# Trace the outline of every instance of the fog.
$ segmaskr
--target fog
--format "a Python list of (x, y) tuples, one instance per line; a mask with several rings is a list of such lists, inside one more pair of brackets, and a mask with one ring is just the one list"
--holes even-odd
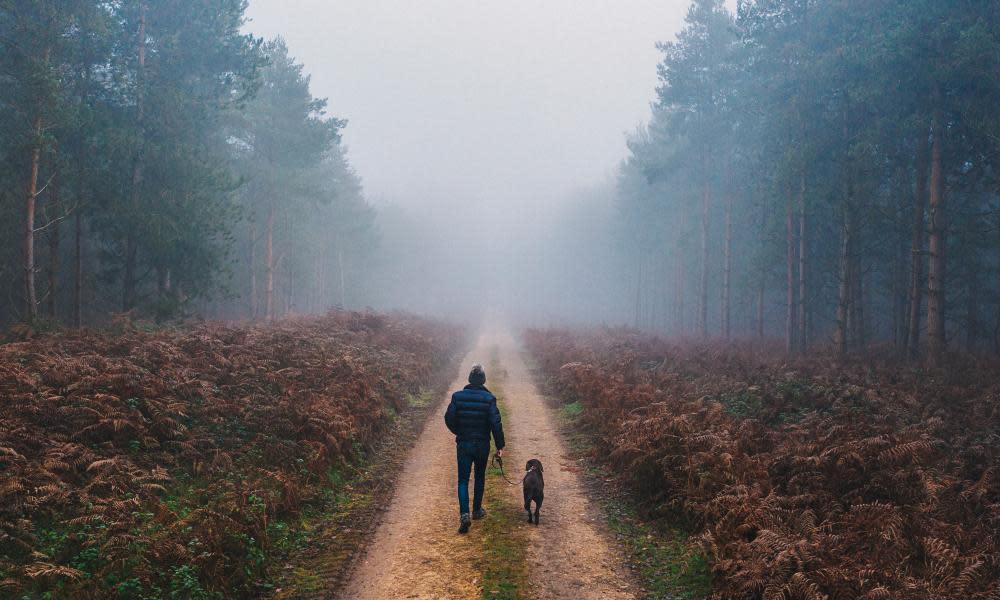
[(671, 39), (683, 24), (687, 0), (574, 1), (485, 3), (456, 0), (398, 1), (252, 0), (246, 29), (264, 37), (284, 36), (291, 53), (311, 76), (312, 94), (329, 99), (328, 113), (350, 121), (344, 133), (349, 159), (362, 178), (368, 199), (379, 209), (383, 264), (368, 285), (365, 301), (380, 308), (398, 308), (437, 313), (469, 313), (490, 306), (548, 318), (579, 318), (620, 321), (623, 289), (587, 290), (596, 273), (574, 260), (572, 225), (584, 236), (612, 218), (611, 195), (602, 192), (626, 153), (625, 134), (648, 120), (657, 82), (656, 65), (662, 57), (655, 42)]
[(840, 354), (878, 340), (917, 355), (924, 343), (939, 357), (950, 339), (1000, 352), (1000, 126), (995, 108), (1000, 92), (1000, 3), (741, 0), (679, 0), (505, 2), (360, 0), (137, 2), (78, 2), (53, 13), (44, 2), (14, 2), (0, 11), (0, 275), (10, 285), (0, 300), (0, 323), (104, 324), (119, 314), (162, 322), (190, 319), (269, 320), (342, 308), (407, 311), (473, 320), (492, 310), (520, 324), (620, 323), (687, 338), (784, 337), (788, 350), (835, 342)]

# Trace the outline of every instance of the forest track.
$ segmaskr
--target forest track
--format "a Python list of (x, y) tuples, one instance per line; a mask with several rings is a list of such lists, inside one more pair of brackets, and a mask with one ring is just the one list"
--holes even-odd
[[(525, 597), (544, 599), (594, 598), (627, 599), (636, 597), (636, 587), (624, 566), (620, 552), (610, 540), (597, 507), (591, 505), (580, 476), (559, 435), (556, 417), (537, 391), (513, 337), (507, 331), (491, 330), (480, 337), (475, 347), (462, 362), (462, 369), (451, 388), (460, 389), (466, 382), (465, 375), (473, 362), (487, 363), (491, 356), (507, 375), (503, 383), (505, 405), (511, 416), (504, 425), (509, 449), (507, 460), (513, 478), (528, 458), (539, 458), (545, 466), (546, 494), (539, 527), (530, 526), (519, 517), (512, 521), (527, 529), (527, 568), (529, 588)], [(468, 536), (457, 535), (454, 438), (442, 423), (447, 395), (433, 412), (405, 463), (392, 499), (369, 547), (358, 561), (339, 597), (354, 599), (465, 599), (481, 597), (481, 528), (474, 526)], [(512, 511), (522, 503), (520, 486), (498, 486), (494, 480), (487, 487), (487, 495), (508, 494)]]

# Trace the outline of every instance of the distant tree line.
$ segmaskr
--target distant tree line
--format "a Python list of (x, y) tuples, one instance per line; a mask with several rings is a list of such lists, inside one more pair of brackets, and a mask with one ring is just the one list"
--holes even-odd
[(827, 343), (840, 354), (888, 343), (901, 354), (939, 364), (947, 347), (1000, 350), (1000, 3), (971, 0), (742, 0), (734, 16), (717, 0), (694, 0), (677, 41), (661, 44), (660, 84), (651, 122), (629, 138), (630, 155), (619, 171), (617, 192), (623, 244), (634, 259), (635, 325), (677, 334), (720, 338), (783, 335), (789, 353)]
[(0, 276), (8, 292), (0, 296), (0, 322), (81, 324), (102, 322), (115, 312), (162, 320), (197, 312), (216, 317), (270, 318), (350, 302), (351, 289), (375, 242), (374, 216), (339, 139), (345, 122), (325, 115), (325, 100), (312, 97), (308, 79), (280, 39), (266, 42), (244, 33), (246, 0), (8, 0), (0, 2)]

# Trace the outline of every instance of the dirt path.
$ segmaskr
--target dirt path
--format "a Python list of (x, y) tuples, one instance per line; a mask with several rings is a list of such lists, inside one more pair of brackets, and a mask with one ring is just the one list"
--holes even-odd
[[(510, 416), (505, 424), (512, 478), (528, 458), (539, 458), (545, 466), (546, 496), (538, 528), (529, 526), (528, 568), (532, 598), (633, 598), (632, 585), (600, 523), (596, 508), (590, 506), (579, 479), (555, 428), (555, 417), (542, 401), (512, 337), (504, 331), (485, 333), (463, 362), (461, 373), (451, 388), (457, 389), (465, 384), (465, 375), (473, 362), (487, 363), (493, 354), (506, 374), (503, 399)], [(455, 462), (454, 437), (444, 428), (442, 415), (447, 403), (442, 403), (430, 418), (400, 475), (396, 492), (368, 550), (357, 566), (344, 590), (342, 598), (375, 599), (417, 598), (421, 599), (478, 598), (482, 593), (476, 566), (481, 544), (475, 525), (468, 536), (456, 535)], [(515, 506), (521, 504), (520, 487), (488, 485), (486, 494), (509, 493)]]

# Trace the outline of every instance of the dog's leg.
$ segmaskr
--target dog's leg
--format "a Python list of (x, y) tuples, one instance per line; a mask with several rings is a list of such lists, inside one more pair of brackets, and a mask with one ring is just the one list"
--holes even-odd
[(526, 493), (524, 502), (524, 506), (527, 513), (527, 518), (528, 524), (532, 522), (531, 499)]
[(541, 505), (543, 500), (543, 495), (539, 494), (535, 501), (534, 522), (535, 525), (538, 525), (539, 521), (539, 514)]

